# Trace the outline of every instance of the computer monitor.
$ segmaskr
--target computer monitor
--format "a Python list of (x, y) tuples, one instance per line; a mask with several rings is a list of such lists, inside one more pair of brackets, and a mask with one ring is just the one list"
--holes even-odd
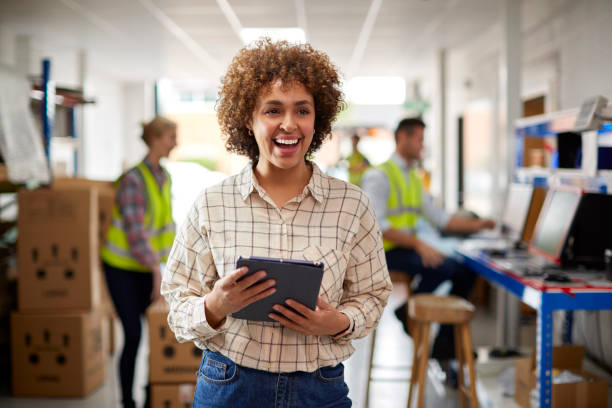
[(546, 196), (540, 215), (537, 222), (529, 248), (530, 252), (535, 253), (558, 264), (561, 264), (561, 254), (569, 231), (582, 195), (582, 190), (575, 187), (569, 187), (561, 186), (550, 190)]
[(529, 244), (532, 240), (534, 229), (547, 193), (547, 187), (538, 186), (533, 188), (533, 190), (524, 226), (522, 230), (521, 241), (522, 243)]
[(564, 267), (584, 267), (590, 269), (603, 269), (605, 265), (604, 251), (608, 248), (612, 249), (612, 195), (596, 193), (584, 193), (576, 212), (562, 255), (562, 263)]
[(502, 218), (502, 228), (509, 233), (510, 236), (518, 238), (523, 231), (529, 208), (533, 190), (533, 186), (528, 184), (511, 183), (509, 187), (507, 196), (506, 198), (504, 212)]

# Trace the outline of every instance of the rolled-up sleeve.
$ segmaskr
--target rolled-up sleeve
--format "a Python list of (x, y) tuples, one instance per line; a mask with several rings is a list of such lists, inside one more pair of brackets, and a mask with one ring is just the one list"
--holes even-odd
[(360, 226), (351, 251), (344, 282), (344, 292), (337, 310), (348, 316), (351, 323), (352, 331), (336, 339), (337, 343), (348, 343), (351, 339), (365, 337), (377, 324), (386, 305), (392, 287), (387, 268), (382, 240), (382, 236), (372, 207), (368, 204), (361, 218)]
[(207, 323), (204, 306), (207, 294), (211, 292), (215, 281), (219, 279), (204, 229), (200, 224), (197, 205), (195, 203), (177, 234), (164, 271), (161, 287), (161, 292), (169, 306), (168, 322), (178, 341), (183, 342), (208, 339), (225, 331), (230, 323), (231, 317), (227, 317), (224, 323), (215, 330)]
[(368, 197), (374, 210), (380, 228), (383, 232), (391, 228), (391, 224), (387, 219), (387, 205), (389, 197), (389, 182), (384, 172), (377, 168), (371, 168), (365, 172), (361, 183), (361, 187)]
[(447, 224), (451, 217), (451, 215), (439, 207), (434, 204), (433, 199), (427, 192), (423, 190), (422, 195), (422, 208), (424, 217), (432, 224), (441, 230), (445, 229)]

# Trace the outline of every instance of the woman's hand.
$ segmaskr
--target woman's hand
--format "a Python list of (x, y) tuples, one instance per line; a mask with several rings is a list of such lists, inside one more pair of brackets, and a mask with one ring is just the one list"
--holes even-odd
[(256, 301), (271, 295), (277, 290), (274, 288), (275, 282), (272, 278), (256, 285), (254, 284), (266, 276), (266, 272), (262, 270), (241, 280), (240, 280), (248, 271), (248, 267), (241, 267), (230, 274), (216, 281), (212, 291), (207, 295), (205, 303), (205, 312), (207, 321), (211, 327), (215, 328), (219, 326), (226, 317), (226, 316), (242, 309), (246, 306)]
[(286, 300), (286, 304), (295, 310), (292, 310), (282, 305), (276, 305), (273, 307), (276, 313), (272, 313), (268, 316), (277, 321), (286, 327), (296, 332), (306, 335), (335, 335), (342, 332), (348, 328), (350, 324), (349, 318), (343, 313), (339, 312), (320, 297), (319, 296), (316, 309), (314, 311), (300, 303), (290, 299)]

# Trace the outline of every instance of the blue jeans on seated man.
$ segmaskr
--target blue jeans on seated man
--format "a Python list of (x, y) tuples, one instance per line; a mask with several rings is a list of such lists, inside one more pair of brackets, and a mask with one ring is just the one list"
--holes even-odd
[[(466, 267), (448, 256), (441, 265), (435, 268), (425, 267), (422, 262), (421, 257), (415, 250), (403, 248), (395, 248), (385, 253), (388, 269), (400, 271), (412, 276), (419, 275), (420, 281), (413, 293), (432, 293), (443, 281), (451, 280), (452, 288), (449, 294), (467, 298), (475, 283), (476, 274)], [(440, 360), (446, 360), (454, 358), (454, 334), (452, 325), (441, 325), (432, 349), (432, 358)], [(404, 324), (406, 320), (406, 303), (396, 310), (396, 314)]]
[(332, 367), (323, 367), (311, 373), (304, 372), (276, 373), (253, 369), (237, 365), (230, 359), (217, 352), (205, 350), (197, 376), (197, 383), (193, 403), (194, 408), (258, 407), (283, 408), (308, 408), (312, 407), (329, 408), (344, 408), (351, 407), (352, 403), (348, 396), (348, 387), (344, 380), (344, 367), (342, 363)]

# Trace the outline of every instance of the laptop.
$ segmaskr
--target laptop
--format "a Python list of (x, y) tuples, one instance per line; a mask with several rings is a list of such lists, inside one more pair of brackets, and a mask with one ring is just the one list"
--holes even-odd
[(567, 241), (568, 235), (573, 224), (575, 214), (584, 192), (579, 188), (568, 186), (560, 186), (549, 190), (543, 203), (542, 208), (536, 223), (526, 256), (508, 260), (503, 267), (518, 275), (537, 275), (542, 273), (547, 269), (557, 269), (561, 264), (562, 253)]
[(510, 246), (521, 239), (521, 235), (529, 212), (534, 188), (530, 184), (511, 183), (508, 189), (501, 221), (494, 229), (488, 230), (484, 230), (470, 236), (471, 239), (481, 239), (500, 240), (507, 241), (505, 246)]

